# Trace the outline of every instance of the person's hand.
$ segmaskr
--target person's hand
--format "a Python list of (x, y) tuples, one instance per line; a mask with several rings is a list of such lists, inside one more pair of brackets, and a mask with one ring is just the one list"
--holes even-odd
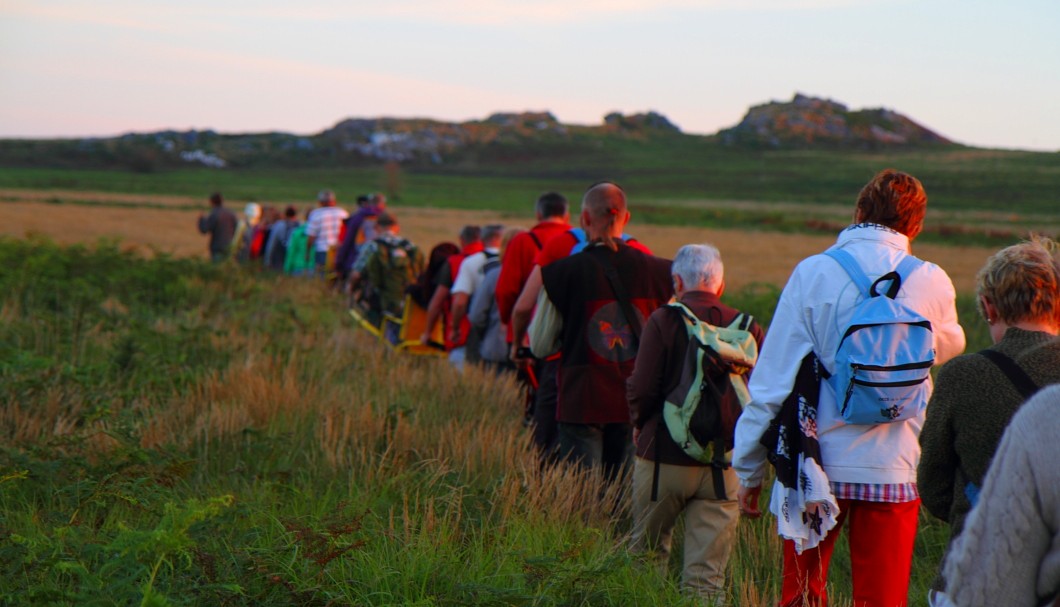
[(527, 367), (534, 363), (534, 359), (533, 358), (525, 356), (525, 351), (516, 344), (512, 344), (509, 355), (510, 360), (519, 368), (522, 369)]
[(460, 334), (459, 327), (452, 329), (448, 340), (455, 344), (460, 341)]
[(425, 332), (421, 334), (420, 339), (420, 344), (425, 346), (429, 345), (430, 339), (430, 334), (427, 332)]
[(739, 509), (741, 515), (750, 518), (757, 518), (763, 514), (759, 509), (759, 499), (761, 491), (761, 485), (754, 487), (747, 487), (741, 483), (738, 489), (737, 498)]
[(641, 432), (641, 428), (633, 427), (632, 438), (635, 447), (638, 443)]

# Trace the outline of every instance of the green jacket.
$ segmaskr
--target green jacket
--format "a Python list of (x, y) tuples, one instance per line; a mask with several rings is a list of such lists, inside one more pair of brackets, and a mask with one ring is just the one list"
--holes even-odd
[(306, 233), (306, 223), (302, 223), (293, 230), (289, 238), (286, 255), (284, 262), (284, 273), (292, 275), (300, 275), (308, 273), (312, 273), (315, 267), (315, 260), (313, 256), (307, 255), (308, 247), (308, 237)]

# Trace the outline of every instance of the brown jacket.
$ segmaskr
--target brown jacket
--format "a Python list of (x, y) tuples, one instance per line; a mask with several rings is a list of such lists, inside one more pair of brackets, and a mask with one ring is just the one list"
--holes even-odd
[[(674, 442), (665, 426), (660, 424), (665, 398), (679, 383), (688, 342), (687, 330), (679, 311), (664, 305), (652, 313), (644, 328), (633, 373), (627, 382), (627, 396), (633, 425), (641, 431), (636, 447), (638, 457), (654, 461), (656, 456), (655, 438), (658, 434), (661, 447), (658, 451), (661, 463), (691, 466), (705, 465), (690, 457)], [(739, 311), (722, 303), (715, 294), (702, 291), (691, 291), (684, 294), (680, 299), (700, 319), (717, 326), (727, 326), (739, 315)], [(763, 331), (756, 322), (749, 328), (761, 349)]]

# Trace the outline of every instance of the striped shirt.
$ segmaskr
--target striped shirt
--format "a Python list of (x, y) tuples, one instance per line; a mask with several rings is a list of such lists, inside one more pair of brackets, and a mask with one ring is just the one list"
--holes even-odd
[(889, 503), (905, 503), (920, 499), (916, 483), (888, 484), (847, 483), (833, 481), (829, 483), (836, 499), (854, 500)]
[(320, 252), (326, 252), (331, 247), (337, 245), (343, 222), (348, 218), (348, 212), (338, 207), (321, 207), (314, 210), (309, 217), (306, 230), (307, 236), (315, 238), (315, 251)]

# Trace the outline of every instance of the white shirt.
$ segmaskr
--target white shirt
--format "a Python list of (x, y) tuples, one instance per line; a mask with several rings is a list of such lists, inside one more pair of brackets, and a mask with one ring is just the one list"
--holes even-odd
[(321, 207), (312, 211), (309, 216), (306, 231), (307, 236), (315, 238), (315, 250), (319, 252), (326, 252), (329, 248), (338, 244), (338, 239), (343, 223), (349, 216), (347, 211), (338, 207)]
[[(830, 257), (815, 254), (798, 264), (783, 291), (750, 382), (751, 399), (737, 423), (733, 465), (744, 486), (759, 486), (766, 470), (766, 450), (758, 441), (792, 388), (801, 361), (812, 349), (827, 370), (834, 369), (834, 357), (843, 327), (851, 320), (859, 292), (844, 270)], [(920, 452), (918, 438), (924, 415), (906, 421), (872, 426), (843, 424), (830, 383), (822, 383), (817, 422), (823, 465), (830, 482), (896, 484), (915, 482)], [(957, 318), (954, 287), (948, 275), (936, 265), (926, 262), (906, 279), (896, 298), (931, 321), (938, 366), (964, 351), (965, 337)], [(897, 232), (874, 224), (858, 224), (841, 232), (834, 247), (848, 251), (872, 280), (893, 270), (909, 252), (909, 238)]]
[(485, 248), (484, 250), (471, 255), (464, 259), (461, 264), (456, 278), (450, 293), (464, 293), (469, 295), (473, 293), (481, 283), (484, 277), (483, 268), (488, 260), (487, 252), (495, 258), (499, 253), (499, 248)]

